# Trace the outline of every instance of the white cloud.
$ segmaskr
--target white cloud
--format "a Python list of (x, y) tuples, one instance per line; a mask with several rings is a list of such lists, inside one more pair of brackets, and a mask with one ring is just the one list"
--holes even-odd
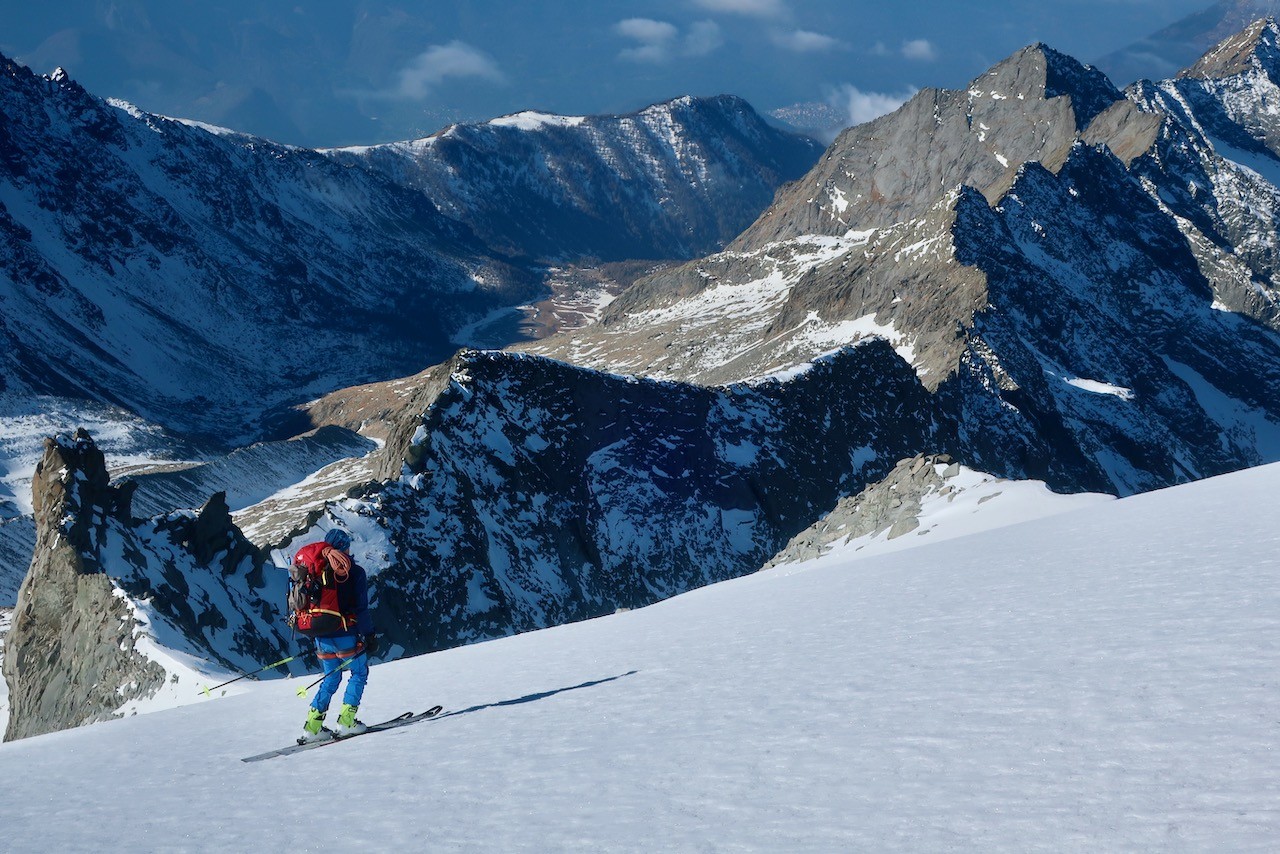
[(778, 17), (786, 14), (788, 10), (782, 0), (694, 0), (696, 5), (709, 11), (760, 17)]
[(932, 61), (938, 58), (938, 54), (934, 45), (928, 39), (917, 39), (904, 42), (901, 51), (903, 56), (908, 59), (920, 61)]
[(615, 26), (615, 30), (621, 35), (645, 43), (660, 43), (673, 40), (678, 33), (677, 27), (667, 22), (643, 18), (632, 18), (618, 22)]
[(850, 84), (844, 84), (833, 91), (827, 100), (833, 107), (844, 112), (848, 118), (849, 126), (865, 123), (895, 110), (912, 97), (917, 90), (911, 89), (900, 95), (875, 92), (865, 92)]
[(413, 60), (399, 72), (397, 85), (389, 95), (393, 97), (415, 100), (422, 100), (447, 77), (474, 77), (503, 83), (504, 78), (495, 61), (475, 48), (460, 41), (454, 41), (444, 45), (433, 45)]
[(709, 19), (693, 23), (684, 41), (684, 54), (691, 56), (701, 56), (709, 54), (719, 48), (723, 43), (723, 39), (719, 25)]
[(678, 55), (693, 57), (706, 55), (718, 49), (723, 43), (720, 27), (713, 21), (708, 20), (695, 22), (683, 36), (677, 27), (667, 22), (644, 18), (633, 18), (618, 22), (614, 28), (618, 34), (635, 41), (637, 45), (621, 50), (618, 58), (638, 62), (664, 63)]
[(805, 30), (795, 30), (788, 32), (777, 32), (773, 34), (773, 41), (779, 46), (789, 50), (802, 53), (832, 50), (843, 46), (841, 42), (835, 38), (824, 34)]

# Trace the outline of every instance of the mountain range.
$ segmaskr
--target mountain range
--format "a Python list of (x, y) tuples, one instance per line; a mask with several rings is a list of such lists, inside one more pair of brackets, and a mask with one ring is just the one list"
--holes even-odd
[[(249, 650), (276, 655), (280, 577), (270, 559), (335, 525), (352, 529), (375, 580), (378, 620), (396, 655), (419, 653), (631, 608), (759, 568), (844, 502), (877, 501), (876, 530), (890, 530), (919, 507), (910, 490), (939, 488), (909, 476), (938, 455), (993, 477), (1043, 480), (1052, 490), (1127, 495), (1280, 459), (1280, 335), (1273, 278), (1280, 190), (1267, 176), (1280, 162), (1272, 104), (1280, 71), (1280, 27), (1263, 19), (1221, 43), (1179, 77), (1118, 91), (1102, 73), (1040, 43), (1020, 51), (959, 90), (925, 89), (892, 114), (845, 131), (805, 176), (780, 188), (769, 207), (724, 249), (644, 278), (611, 303), (595, 324), (505, 351), (465, 351), (398, 386), (379, 416), (385, 446), (370, 459), (374, 474), (261, 551), (243, 541), (220, 497), (185, 515), (215, 532), (216, 550), (169, 515), (137, 520), (86, 436), (47, 444), (35, 504), (38, 543), (65, 543), (60, 551), (38, 550), (6, 646), (16, 735), (118, 713), (118, 697), (83, 692), (57, 674), (83, 672), (83, 635), (72, 628), (38, 670), (19, 666), (66, 626), (63, 589), (85, 574), (157, 604), (147, 624), (224, 666)], [(419, 171), (405, 146), (374, 154), (374, 168), (342, 165), (369, 152), (300, 153), (402, 192)], [(182, 609), (182, 578), (207, 579), (206, 566), (220, 566), (226, 590), (238, 623), (215, 626), (218, 595), (201, 592), (201, 608)], [(127, 620), (103, 648), (133, 648), (136, 658), (109, 671), (154, 673)], [(461, 246), (484, 247), (495, 239), (455, 218), (439, 203)], [(537, 135), (569, 123), (527, 114), (507, 121)], [(506, 228), (512, 251), (554, 235)], [(505, 253), (499, 269), (521, 271), (524, 257)], [(499, 127), (456, 130), (464, 138), (505, 131)], [(332, 407), (312, 409), (314, 418), (348, 418)]]
[[(501, 136), (503, 145), (460, 155), (445, 141), (442, 156), (416, 159), (419, 173), (463, 170), (447, 194), (428, 180), (352, 166), (349, 159), (149, 115), (124, 104), (101, 101), (60, 73), (48, 79), (1, 59), (0, 108), (8, 120), (0, 134), (0, 264), (5, 310), (0, 330), (6, 351), (0, 393), (25, 399), (40, 393), (120, 405), (181, 435), (218, 439), (229, 447), (270, 434), (272, 412), (334, 388), (420, 369), (453, 353), (452, 335), (472, 320), (544, 293), (541, 274), (531, 266), (546, 245), (530, 246), (509, 223), (545, 220), (529, 196), (488, 181), (505, 171), (535, 173), (550, 149), (599, 149), (593, 183), (579, 181), (573, 203), (561, 201), (566, 186), (543, 182), (540, 190), (565, 216), (595, 223), (596, 240), (564, 248), (559, 257), (685, 257), (722, 243), (767, 204), (776, 185), (802, 174), (818, 155), (816, 144), (769, 128), (741, 100), (679, 101), (600, 130), (593, 123), (553, 139), (517, 128)], [(621, 189), (649, 201), (644, 220), (656, 226), (642, 248), (618, 224), (634, 214), (616, 198)], [(466, 212), (485, 184), (496, 204), (475, 214)], [(664, 138), (627, 132), (646, 120), (667, 130)], [(685, 183), (685, 174), (696, 175), (697, 191), (678, 193), (662, 188)], [(484, 133), (460, 128), (453, 134), (475, 141)]]
[(1124, 47), (1100, 57), (1095, 64), (1117, 83), (1123, 85), (1143, 79), (1162, 79), (1174, 76), (1191, 65), (1210, 48), (1262, 18), (1280, 14), (1280, 3), (1275, 0), (1221, 0), (1205, 8), (1192, 13)]
[(778, 186), (801, 177), (822, 154), (817, 142), (773, 128), (740, 98), (724, 96), (712, 98), (683, 97), (622, 116), (560, 116), (530, 111), (475, 124), (452, 125), (425, 139), (379, 146), (339, 149), (327, 153), (341, 163), (361, 165), (391, 177), (398, 184), (422, 191), (444, 214), (464, 223), (495, 250), (557, 263), (587, 258), (610, 260), (693, 258), (724, 246), (741, 232), (770, 203)]

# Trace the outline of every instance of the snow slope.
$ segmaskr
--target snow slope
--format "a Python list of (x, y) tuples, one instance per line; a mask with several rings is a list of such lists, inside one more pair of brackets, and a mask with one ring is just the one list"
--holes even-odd
[[(450, 713), (432, 722), (249, 766), (238, 759), (288, 741), (305, 713), (294, 682), (263, 683), (227, 699), (0, 745), (0, 767), (17, 786), (0, 803), (0, 819), (15, 850), (289, 850), (604, 851), (1273, 850), (1280, 837), (1280, 718), (1280, 585), (1270, 498), (1280, 484), (1280, 466), (1268, 466), (856, 563), (830, 557), (707, 587), (645, 609), (375, 667), (363, 712), (369, 721), (443, 702)], [(345, 785), (351, 796), (334, 806), (333, 795)]]

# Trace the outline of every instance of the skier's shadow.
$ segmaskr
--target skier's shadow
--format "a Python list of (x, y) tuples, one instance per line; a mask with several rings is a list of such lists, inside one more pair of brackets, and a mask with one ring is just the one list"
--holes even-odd
[(534, 702), (567, 692), (593, 687), (608, 683), (637, 674), (639, 670), (633, 670), (626, 673), (611, 677), (585, 682), (577, 685), (531, 694), (521, 697), (473, 706), (468, 708), (444, 713), (438, 716), (436, 720), (454, 716), (464, 715), (494, 708), (511, 706)]

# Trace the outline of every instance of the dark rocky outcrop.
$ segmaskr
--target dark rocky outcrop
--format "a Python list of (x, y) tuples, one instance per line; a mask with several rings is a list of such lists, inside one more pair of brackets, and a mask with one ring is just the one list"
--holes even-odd
[(251, 669), (246, 664), (283, 658), (282, 579), (263, 576), (262, 555), (234, 529), (223, 496), (215, 496), (198, 512), (179, 512), (142, 522), (131, 517), (132, 485), (110, 485), (103, 455), (86, 432), (47, 441), (32, 489), (37, 533), (35, 553), (19, 594), (11, 629), (5, 641), (4, 674), (9, 686), (11, 710), (6, 739), (15, 739), (117, 716), (129, 702), (149, 698), (173, 682), (194, 694), (196, 688), (149, 653), (157, 645), (235, 670)]
[(388, 444), (388, 460), (401, 476), (363, 497), (331, 506), (329, 524), (375, 525), (392, 553), (376, 580), (381, 626), (412, 653), (610, 613), (753, 571), (839, 497), (879, 478), (901, 457), (947, 440), (945, 428), (931, 419), (929, 397), (912, 371), (881, 341), (837, 353), (794, 379), (716, 389), (601, 374), (541, 358), (498, 353), (465, 352), (435, 375), (416, 400), (418, 416), (407, 418)]

